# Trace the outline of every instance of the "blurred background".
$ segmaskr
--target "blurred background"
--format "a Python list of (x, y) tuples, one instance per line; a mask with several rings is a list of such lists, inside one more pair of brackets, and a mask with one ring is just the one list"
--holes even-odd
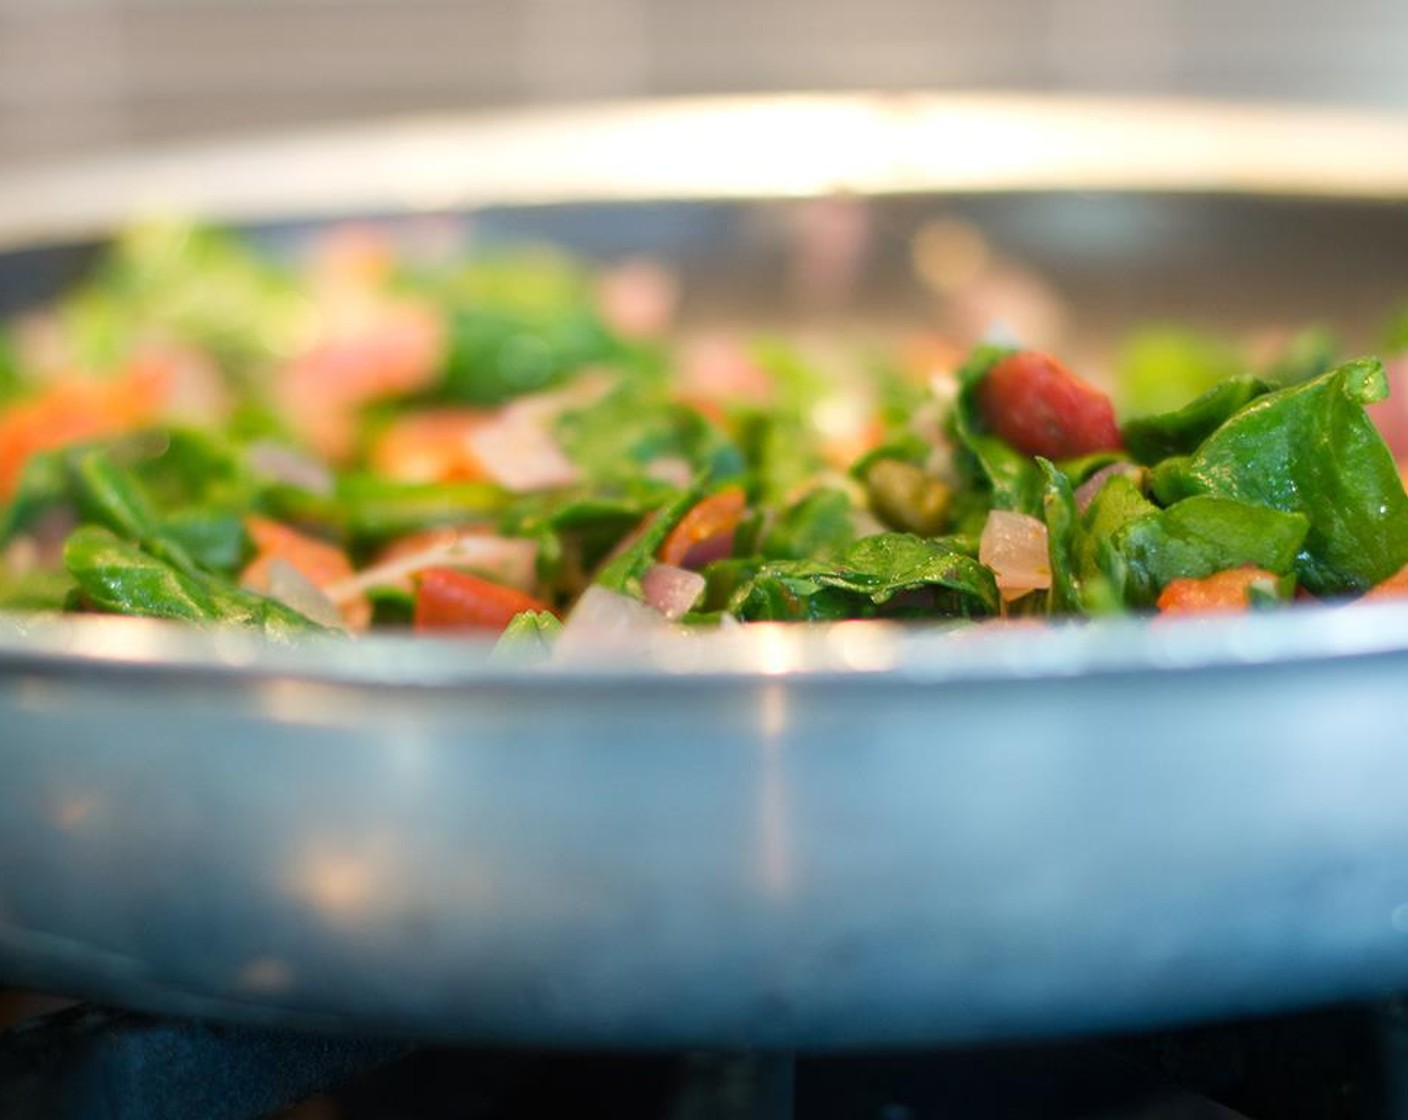
[(169, 139), (219, 136), (401, 113), (585, 99), (803, 88), (1000, 88), (1214, 96), (1408, 108), (1408, 5), (1399, 0), (864, 0), (109, 0), (0, 0), (0, 164), (15, 165)]

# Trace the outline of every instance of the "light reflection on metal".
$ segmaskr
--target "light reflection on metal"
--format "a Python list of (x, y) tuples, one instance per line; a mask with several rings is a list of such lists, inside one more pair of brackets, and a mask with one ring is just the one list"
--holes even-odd
[(293, 976), (291, 968), (288, 963), (272, 957), (263, 957), (252, 960), (240, 971), (236, 983), (240, 989), (260, 995), (273, 995), (285, 992), (293, 986)]
[(582, 106), (432, 118), (286, 134), (271, 140), (171, 148), (149, 154), (29, 170), (0, 181), (0, 244), (98, 233), (140, 214), (180, 212), (227, 220), (544, 203), (665, 199), (803, 198), (838, 193), (1031, 190), (1200, 191), (1403, 199), (1408, 196), (1408, 119), (1390, 114), (1189, 101), (1005, 95), (894, 93), (736, 96)]
[(781, 898), (790, 894), (793, 886), (793, 859), (790, 840), (791, 829), (785, 766), (787, 731), (789, 720), (789, 696), (782, 686), (772, 683), (763, 689), (760, 699), (761, 762), (762, 770), (759, 788), (759, 828), (762, 884), (771, 896)]
[(100, 798), (95, 795), (84, 795), (69, 798), (60, 803), (53, 814), (53, 822), (56, 828), (62, 831), (76, 831), (88, 821), (100, 804)]
[(139, 663), (159, 659), (164, 648), (167, 625), (149, 620), (124, 618), (94, 619), (94, 624), (72, 632), (70, 651), (74, 655), (108, 661)]
[(758, 672), (770, 676), (784, 675), (799, 667), (799, 660), (792, 639), (794, 635), (783, 625), (758, 627), (754, 655), (754, 663)]
[(358, 924), (368, 916), (386, 879), (377, 865), (379, 861), (369, 854), (340, 851), (314, 851), (295, 861), (288, 883), (291, 894), (309, 903), (332, 924)]
[(862, 624), (837, 626), (830, 634), (829, 640), (846, 669), (858, 672), (880, 672), (895, 668), (897, 649), (891, 635), (884, 631), (878, 631), (872, 627)]
[(259, 688), (257, 701), (262, 714), (267, 718), (278, 723), (314, 726), (345, 722), (350, 714), (345, 704), (357, 705), (355, 699), (349, 697), (345, 703), (330, 696), (328, 689), (323, 686), (291, 679), (270, 679)]

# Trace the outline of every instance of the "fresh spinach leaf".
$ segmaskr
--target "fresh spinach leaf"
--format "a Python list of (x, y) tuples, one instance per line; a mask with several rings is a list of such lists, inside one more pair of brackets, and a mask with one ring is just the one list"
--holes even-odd
[(13, 497), (0, 511), (0, 548), (17, 535), (29, 529), (51, 511), (60, 508), (69, 499), (70, 479), (67, 457), (64, 451), (49, 451), (32, 455), (26, 463)]
[(842, 490), (824, 488), (816, 490), (785, 510), (767, 533), (762, 543), (761, 554), (768, 559), (787, 559), (826, 558), (843, 550), (855, 540), (854, 509), (849, 496)]
[(1084, 606), (1084, 594), (1079, 566), (1079, 548), (1083, 534), (1078, 507), (1070, 479), (1049, 460), (1037, 458), (1045, 480), (1043, 495), (1043, 518), (1048, 532), (1048, 551), (1053, 583), (1048, 598), (1049, 610), (1054, 613), (1079, 612)]
[(344, 534), (361, 543), (373, 543), (443, 525), (491, 524), (508, 504), (511, 496), (498, 486), (485, 482), (433, 483), (409, 483), (352, 473), (338, 478), (335, 496), (331, 501), (301, 492), (295, 494), (281, 493), (282, 500), (294, 499), (281, 507), (285, 513), (303, 512), (307, 521)]
[(1259, 397), (1230, 418), (1189, 456), (1168, 459), (1155, 468), (1150, 479), (1155, 494), (1165, 505), (1196, 495), (1229, 498), (1307, 517), (1310, 526), (1296, 567), (1298, 578), (1313, 593), (1324, 596), (1361, 592), (1400, 570), (1408, 560), (1408, 499), (1392, 456), (1363, 407), (1386, 396), (1387, 382), (1380, 362), (1368, 359), (1349, 363), (1313, 381)]
[(449, 316), (449, 344), (440, 396), (472, 405), (495, 406), (522, 395), (555, 386), (579, 369), (612, 361), (620, 349), (595, 313), (586, 306), (569, 306), (538, 313), (500, 307), (468, 306), (454, 309)]
[(961, 543), (949, 538), (932, 539), (899, 533), (884, 533), (860, 539), (833, 560), (779, 561), (765, 564), (736, 591), (728, 609), (745, 620), (807, 620), (872, 617), (905, 593), (925, 592), (928, 600), (918, 606), (918, 612), (939, 616), (965, 616), (995, 613), (1000, 603), (992, 571), (977, 561)]
[(594, 581), (609, 589), (639, 599), (642, 595), (641, 579), (656, 560), (656, 555), (670, 533), (680, 521), (704, 496), (702, 488), (696, 486), (682, 492), (671, 501), (649, 516), (629, 541), (621, 547), (597, 574)]
[(737, 445), (743, 456), (752, 494), (762, 505), (771, 506), (785, 503), (812, 485), (825, 468), (825, 461), (819, 450), (815, 430), (800, 416), (786, 412), (778, 413), (741, 409), (735, 417)]
[(625, 383), (590, 405), (564, 413), (555, 423), (555, 436), (566, 455), (596, 483), (618, 483), (640, 477), (654, 459), (683, 459), (695, 471), (717, 480), (742, 475), (747, 465), (740, 449), (716, 426), (694, 409), (668, 398), (657, 386)]
[(121, 537), (138, 542), (151, 540), (159, 534), (160, 528), (157, 512), (141, 484), (130, 471), (119, 467), (105, 450), (95, 449), (71, 455), (69, 463), (72, 490), (81, 519), (105, 526)]
[(64, 562), (88, 605), (103, 612), (204, 623), (220, 623), (256, 628), (275, 638), (285, 639), (303, 633), (324, 632), (324, 628), (280, 603), (238, 587), (218, 577), (193, 570), (183, 570), (98, 526), (84, 526), (72, 533), (65, 545)]
[(155, 453), (136, 457), (131, 464), (131, 470), (156, 507), (168, 511), (190, 506), (220, 506), (232, 509), (246, 509), (253, 504), (260, 489), (259, 483), (245, 465), (240, 451), (233, 445), (209, 433), (175, 426), (153, 434), (157, 448)]
[(253, 551), (245, 525), (245, 517), (235, 510), (203, 507), (189, 507), (175, 512), (162, 519), (161, 534), (176, 545), (200, 567), (207, 571), (233, 576), (247, 563)]
[(1171, 456), (1190, 454), (1209, 436), (1236, 413), (1252, 401), (1272, 390), (1272, 386), (1258, 377), (1236, 376), (1224, 380), (1184, 406), (1171, 412), (1131, 419), (1124, 424), (1122, 433), (1126, 446), (1136, 461), (1148, 465), (1153, 465)]
[(562, 622), (549, 611), (524, 611), (514, 616), (497, 641), (491, 654), (493, 660), (516, 664), (533, 664), (542, 662), (551, 654), (553, 642), (562, 629)]
[(1110, 539), (1112, 547), (1122, 555), (1125, 581), (1121, 589), (1126, 602), (1133, 607), (1151, 607), (1162, 589), (1173, 579), (1206, 577), (1220, 571), (1246, 566), (1261, 568), (1282, 576), (1292, 572), (1311, 524), (1302, 513), (1280, 511), (1236, 500), (1198, 495), (1125, 523)]

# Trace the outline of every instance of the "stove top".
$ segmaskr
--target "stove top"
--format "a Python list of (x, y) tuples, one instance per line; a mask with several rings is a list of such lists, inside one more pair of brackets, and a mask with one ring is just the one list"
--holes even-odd
[(634, 1054), (412, 1047), (403, 1042), (321, 1036), (156, 1018), (81, 1005), (27, 1019), (0, 1036), (0, 1117), (13, 1120), (496, 1120), (543, 1116), (608, 1116), (621, 1120), (899, 1120), (1028, 1117), (1056, 1120), (1234, 1120), (1238, 1117), (1392, 1120), (1408, 1117), (1408, 1013), (1395, 1003), (1163, 1032), (988, 1048), (829, 1055), (674, 1053)]

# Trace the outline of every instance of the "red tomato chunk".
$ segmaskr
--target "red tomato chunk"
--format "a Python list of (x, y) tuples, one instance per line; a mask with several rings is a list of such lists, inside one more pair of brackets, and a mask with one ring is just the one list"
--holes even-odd
[(997, 361), (977, 389), (980, 413), (990, 429), (1024, 454), (1059, 460), (1123, 447), (1111, 401), (1102, 391), (1075, 376), (1052, 357), (1033, 351), (1021, 351)]

